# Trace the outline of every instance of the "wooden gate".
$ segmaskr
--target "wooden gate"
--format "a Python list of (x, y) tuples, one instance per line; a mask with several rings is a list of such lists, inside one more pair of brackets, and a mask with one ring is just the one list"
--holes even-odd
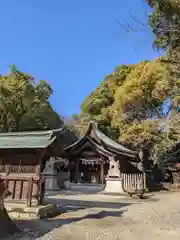
[[(133, 192), (138, 191), (136, 190), (140, 188), (139, 187), (143, 188), (145, 191), (146, 187), (146, 177), (145, 173), (132, 173), (134, 174), (127, 173), (123, 173), (121, 174), (123, 182), (123, 187), (125, 192), (129, 192), (127, 191)], [(143, 186), (140, 186), (141, 185)]]

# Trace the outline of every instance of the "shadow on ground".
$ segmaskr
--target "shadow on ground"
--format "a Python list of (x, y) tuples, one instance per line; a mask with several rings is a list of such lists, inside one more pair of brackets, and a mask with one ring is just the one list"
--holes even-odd
[[(81, 209), (92, 208), (98, 208), (115, 209), (120, 209), (120, 208), (134, 203), (132, 201), (130, 198), (128, 202), (126, 199), (126, 203), (119, 202), (115, 202), (95, 201), (84, 200), (76, 199), (78, 200), (72, 199), (67, 199), (53, 198), (49, 198), (48, 200), (47, 198), (45, 202), (48, 204), (51, 203), (55, 204), (59, 207), (61, 207), (63, 206), (68, 208), (70, 206), (74, 207), (74, 209), (81, 207)], [(98, 200), (98, 197), (97, 198)]]
[(71, 189), (69, 190), (63, 190), (63, 189), (56, 191), (47, 191), (45, 195), (48, 196), (50, 195), (51, 196), (59, 194), (66, 196), (73, 195), (88, 195), (100, 193), (105, 189), (105, 185), (97, 184), (75, 184), (71, 183)]
[[(86, 189), (78, 186), (74, 189), (69, 191), (62, 191), (58, 192), (58, 196), (51, 194), (51, 197), (46, 197), (45, 200), (46, 203), (52, 203), (56, 204), (59, 210), (59, 215), (53, 218), (49, 218), (41, 220), (17, 220), (16, 223), (23, 230), (30, 236), (30, 239), (35, 239), (41, 237), (57, 228), (71, 224), (87, 220), (94, 219), (94, 220), (98, 219), (100, 223), (104, 224), (104, 221), (101, 219), (105, 219), (109, 217), (116, 218), (121, 218), (125, 210), (126, 209), (121, 209), (133, 204), (139, 204), (143, 201), (135, 201), (130, 198), (114, 198), (113, 202), (108, 200), (104, 201), (98, 201), (100, 196), (98, 193), (93, 199), (97, 201), (81, 200), (81, 196), (76, 199), (68, 199), (68, 197), (63, 198), (63, 194), (65, 196), (93, 194), (94, 193), (100, 192), (101, 187), (95, 187), (90, 189), (88, 188)], [(88, 209), (87, 211), (80, 211), (80, 210)], [(71, 212), (69, 215), (65, 212)], [(79, 210), (80, 214), (76, 212)], [(65, 214), (61, 215), (60, 213), (65, 213)], [(79, 214), (81, 216), (75, 216)], [(113, 195), (111, 199), (112, 200)], [(91, 199), (91, 197), (88, 198)]]
[(37, 237), (36, 238), (44, 236), (46, 234), (47, 234), (53, 230), (53, 229), (62, 227), (62, 226), (78, 222), (85, 220), (96, 219), (102, 219), (108, 217), (113, 217), (120, 218), (124, 212), (125, 211), (99, 211), (101, 212), (90, 214), (89, 214), (79, 217), (74, 217), (58, 219), (54, 219), (34, 220), (17, 220), (16, 223), (22, 230), (28, 230), (28, 235), (33, 238), (33, 237)]
[[(57, 204), (59, 211), (65, 213), (65, 214), (57, 216), (53, 218), (49, 218), (40, 220), (15, 220), (16, 224), (24, 231), (27, 232), (28, 236), (33, 239), (33, 237), (37, 238), (43, 236), (49, 232), (56, 228), (61, 228), (62, 226), (82, 221), (90, 219), (99, 219), (99, 221), (108, 217), (114, 217), (118, 218), (122, 216), (122, 215), (125, 210), (122, 208), (132, 204), (133, 203), (121, 202), (113, 202), (87, 201), (63, 199), (49, 199), (51, 203)], [(88, 210), (86, 212), (82, 211), (80, 214), (75, 212), (86, 209)], [(68, 212), (72, 212), (69, 215), (64, 212)], [(62, 211), (62, 207), (64, 210), (66, 211)], [(79, 214), (80, 216), (75, 217)]]

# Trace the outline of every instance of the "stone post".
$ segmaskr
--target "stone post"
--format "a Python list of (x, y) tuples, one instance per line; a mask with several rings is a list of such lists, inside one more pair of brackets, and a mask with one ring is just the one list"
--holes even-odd
[(52, 190), (52, 191), (55, 190), (59, 190), (59, 187), (57, 183), (57, 171), (55, 171), (54, 164), (55, 164), (55, 160), (54, 158), (50, 158), (50, 160), (46, 162), (45, 168), (43, 172), (44, 179), (45, 183), (45, 191)]

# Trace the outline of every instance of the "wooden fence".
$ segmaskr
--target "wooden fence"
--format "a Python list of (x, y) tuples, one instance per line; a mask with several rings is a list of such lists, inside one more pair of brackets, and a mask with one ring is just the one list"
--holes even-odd
[(123, 182), (123, 187), (125, 192), (130, 191), (135, 191), (140, 188), (146, 189), (146, 177), (145, 173), (137, 173), (133, 174), (127, 173), (123, 173), (121, 174)]

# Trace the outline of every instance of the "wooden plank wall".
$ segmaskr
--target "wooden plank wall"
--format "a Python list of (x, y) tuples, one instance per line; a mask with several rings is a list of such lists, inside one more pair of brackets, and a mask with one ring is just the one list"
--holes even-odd
[(24, 176), (23, 178), (19, 177), (6, 176), (0, 178), (5, 180), (5, 185), (7, 188), (9, 192), (9, 195), (5, 198), (5, 202), (14, 202), (21, 203), (19, 202), (25, 203), (29, 207), (33, 205), (31, 204), (35, 205), (38, 200), (38, 185), (39, 181), (37, 180), (33, 180), (33, 178), (29, 177), (25, 178)]

